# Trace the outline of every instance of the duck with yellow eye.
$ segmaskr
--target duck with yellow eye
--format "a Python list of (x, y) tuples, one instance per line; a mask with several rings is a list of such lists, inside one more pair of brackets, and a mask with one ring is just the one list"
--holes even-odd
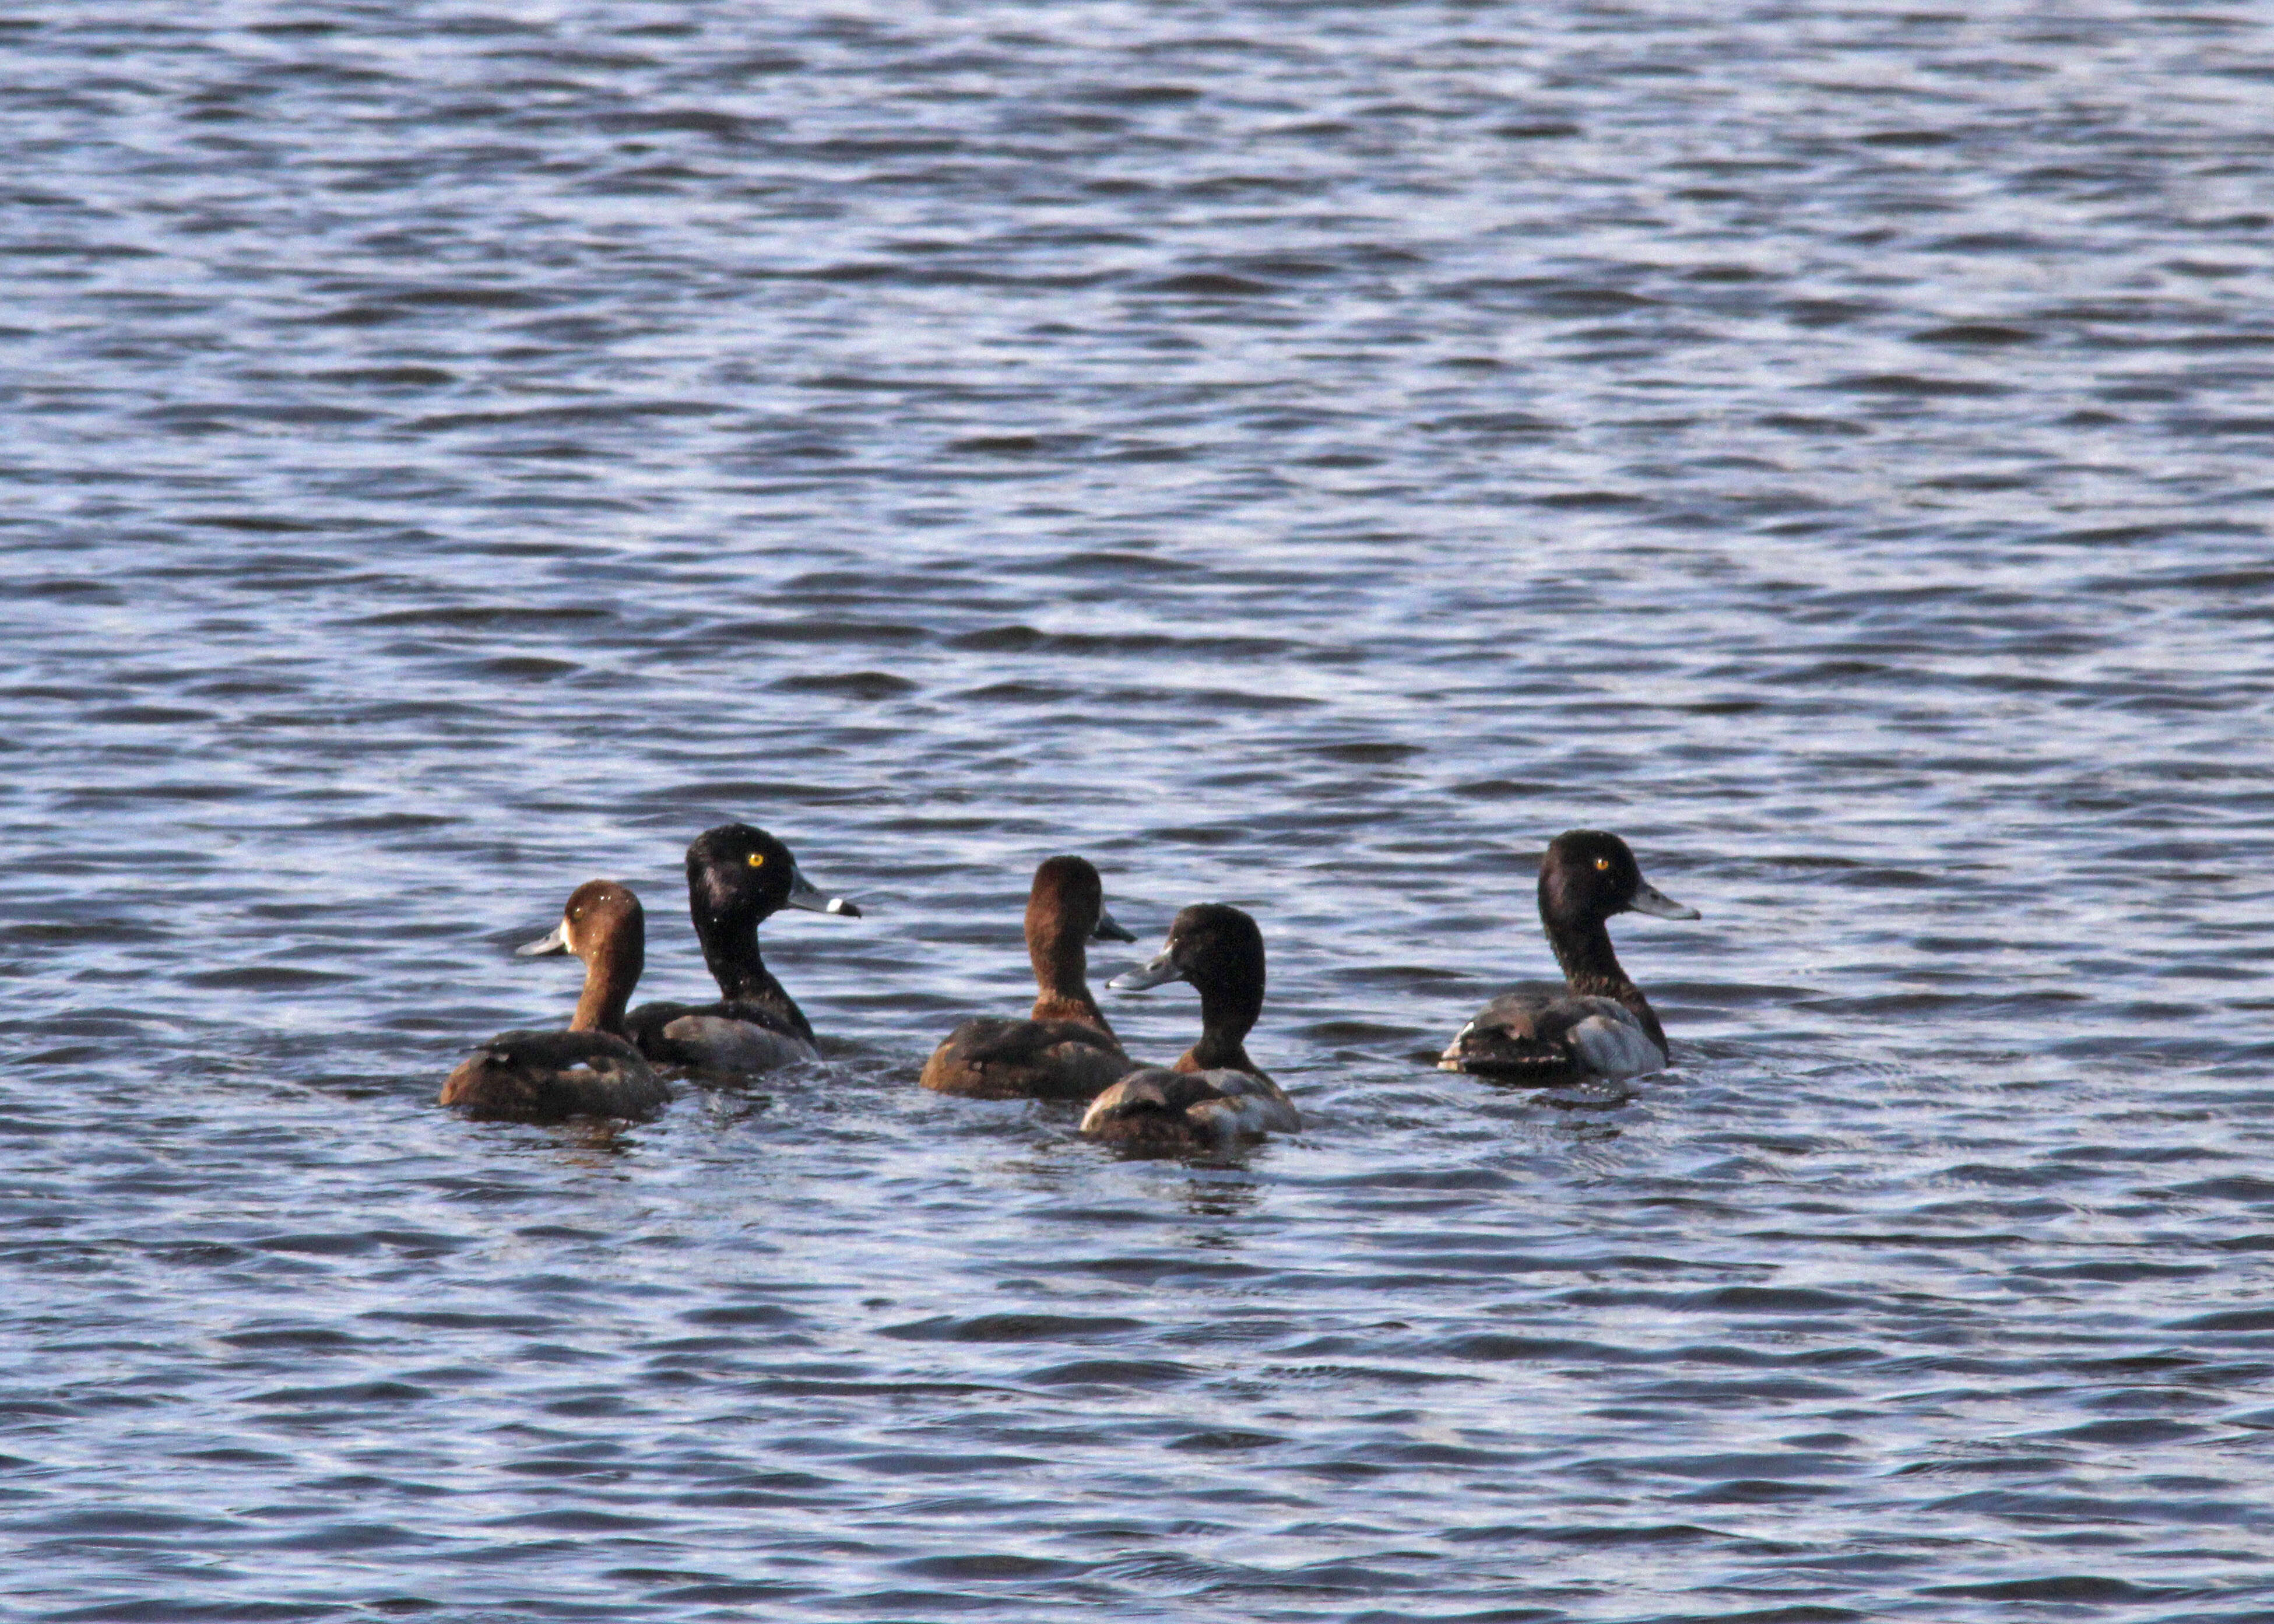
[(1645, 996), (1620, 965), (1605, 926), (1608, 918), (1630, 910), (1673, 920), (1698, 920), (1699, 913), (1665, 896), (1644, 879), (1631, 851), (1619, 836), (1594, 831), (1570, 831), (1555, 838), (1542, 860), (1537, 895), (1544, 929), (1566, 979), (1563, 987), (1521, 989), (1496, 997), (1459, 1031), (1439, 1059), (1439, 1068), (1548, 1087), (1593, 1078), (1623, 1079), (1661, 1070), (1669, 1063), (1668, 1045), (1662, 1026)]
[(764, 830), (735, 822), (705, 831), (688, 848), (685, 863), (692, 921), (706, 961), (723, 996), (710, 1004), (650, 1003), (632, 1011), (626, 1019), (628, 1035), (651, 1062), (714, 1072), (752, 1073), (818, 1056), (812, 1027), (800, 1007), (767, 968), (758, 952), (759, 924), (785, 907), (858, 919), (861, 908), (841, 897), (830, 896), (807, 880), (787, 846)]
[(633, 891), (614, 882), (595, 880), (578, 887), (552, 933), (516, 951), (524, 956), (569, 952), (585, 962), (585, 984), (568, 1031), (509, 1031), (490, 1041), (455, 1069), (441, 1091), (440, 1102), (478, 1119), (552, 1123), (579, 1116), (640, 1119), (669, 1102), (670, 1090), (626, 1036), (625, 1006), (644, 966), (644, 911)]

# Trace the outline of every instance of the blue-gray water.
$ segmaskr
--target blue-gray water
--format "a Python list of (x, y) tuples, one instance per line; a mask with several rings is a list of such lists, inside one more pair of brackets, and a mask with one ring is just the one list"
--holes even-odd
[[(1762, 1620), (2263, 1619), (2274, 1610), (2270, 630), (2274, 337), (2274, 19), (2263, 8), (1632, 6), (249, 4), (33, 0), (0, 16), (2, 821), (0, 1610), (29, 1620)], [(1030, 997), (1018, 920), (1035, 860), (1086, 853), (1147, 952), (1181, 903), (1236, 900), (1265, 925), (1271, 999), (1251, 1049), (1301, 1101), (1310, 1129), (1224, 1166), (1123, 1160), (1077, 1139), (1067, 1112), (922, 1094), (920, 1060), (955, 1019)], [(454, 1059), (499, 1027), (565, 1019), (575, 967), (507, 955), (596, 874), (644, 893), (654, 996), (703, 989), (676, 865), (690, 835), (730, 816), (765, 823), (870, 917), (777, 921), (768, 957), (832, 1042), (829, 1061), (615, 1135), (465, 1124), (433, 1103)], [(1623, 1108), (1576, 1109), (1430, 1070), (1427, 1056), (1496, 987), (1551, 971), (1530, 894), (1540, 844), (1568, 825), (1615, 828), (1701, 922), (1615, 928), (1678, 1052)], [(1165, 1058), (1196, 1028), (1189, 989), (1111, 1002), (1133, 1052)]]

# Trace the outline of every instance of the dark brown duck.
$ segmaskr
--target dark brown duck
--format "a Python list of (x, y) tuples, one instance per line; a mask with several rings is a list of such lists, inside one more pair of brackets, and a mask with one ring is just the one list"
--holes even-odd
[(568, 900), (561, 921), (548, 936), (516, 950), (523, 956), (568, 952), (585, 962), (585, 983), (568, 1031), (509, 1031), (488, 1041), (454, 1070), (440, 1093), (440, 1101), (477, 1119), (551, 1123), (578, 1116), (637, 1118), (650, 1115), (670, 1101), (670, 1091), (625, 1035), (625, 1007), (644, 966), (644, 910), (629, 888), (599, 879), (580, 886)]
[(1265, 953), (1261, 933), (1251, 915), (1225, 904), (1187, 906), (1176, 916), (1162, 952), (1148, 965), (1117, 977), (1109, 984), (1117, 990), (1136, 990), (1181, 979), (1193, 984), (1201, 998), (1202, 1033), (1199, 1041), (1170, 1068), (1148, 1067), (1121, 1079), (1096, 1099), (1082, 1120), (1085, 1135), (1173, 1154), (1224, 1148), (1242, 1139), (1301, 1131), (1303, 1118), (1295, 1105), (1247, 1055), (1244, 1041), (1260, 1016), (1265, 990)]
[(976, 1017), (961, 1023), (929, 1058), (920, 1079), (922, 1086), (941, 1093), (985, 1099), (1024, 1098), (1088, 1101), (1134, 1068), (1087, 987), (1086, 944), (1092, 940), (1130, 942), (1135, 940), (1104, 908), (1102, 882), (1094, 866), (1080, 856), (1062, 855), (1046, 859), (1036, 870), (1025, 914), (1025, 937), (1039, 993), (1028, 1019)]

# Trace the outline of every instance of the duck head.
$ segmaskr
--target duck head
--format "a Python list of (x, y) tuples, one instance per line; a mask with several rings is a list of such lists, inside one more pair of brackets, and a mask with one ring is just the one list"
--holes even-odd
[(1259, 1005), (1263, 990), (1264, 951), (1261, 930), (1252, 917), (1239, 908), (1221, 904), (1201, 904), (1186, 907), (1175, 917), (1162, 951), (1146, 965), (1115, 976), (1108, 984), (1116, 990), (1140, 990), (1178, 980), (1188, 981), (1203, 992), (1251, 983)]
[(629, 943), (644, 954), (644, 907), (631, 890), (609, 880), (592, 880), (578, 887), (566, 902), (561, 920), (548, 935), (514, 950), (521, 957), (569, 953), (590, 963), (595, 953)]
[(1631, 850), (1621, 838), (1601, 831), (1570, 831), (1554, 838), (1542, 860), (1539, 884), (1540, 910), (1549, 928), (1596, 926), (1622, 912), (1635, 911), (1666, 919), (1695, 920), (1701, 916), (1697, 909), (1675, 902), (1645, 880)]
[(1244, 1039), (1260, 1016), (1265, 991), (1264, 940), (1254, 920), (1240, 909), (1218, 903), (1185, 907), (1175, 918), (1162, 951), (1150, 963), (1113, 978), (1109, 986), (1121, 991), (1139, 990), (1177, 980), (1189, 981), (1201, 995), (1202, 1023), (1201, 1041), (1176, 1064), (1180, 1071), (1224, 1066), (1256, 1072), (1244, 1049)]
[(1077, 942), (1088, 940), (1133, 943), (1136, 938), (1115, 921), (1104, 905), (1102, 881), (1095, 867), (1081, 856), (1061, 855), (1045, 859), (1035, 872), (1027, 908), (1025, 929), (1030, 944), (1067, 936)]
[(567, 901), (560, 921), (548, 935), (515, 950), (523, 957), (567, 952), (581, 959), (586, 966), (586, 983), (571, 1023), (571, 1030), (620, 1032), (624, 1008), (644, 968), (644, 927), (643, 906), (629, 888), (606, 880), (594, 880), (579, 886)]
[(806, 879), (787, 846), (765, 831), (736, 823), (717, 826), (700, 834), (687, 850), (686, 870), (692, 909), (697, 920), (746, 921), (753, 925), (785, 907), (860, 918), (862, 910), (845, 898), (830, 896)]

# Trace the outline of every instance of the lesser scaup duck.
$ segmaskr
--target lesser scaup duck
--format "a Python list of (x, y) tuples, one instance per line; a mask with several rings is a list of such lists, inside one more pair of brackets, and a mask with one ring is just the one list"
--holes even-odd
[(685, 862), (692, 920), (706, 962), (724, 996), (711, 1004), (649, 1003), (630, 1012), (626, 1031), (644, 1056), (652, 1062), (716, 1071), (753, 1072), (818, 1056), (812, 1028), (796, 1004), (766, 968), (758, 951), (759, 923), (784, 907), (860, 918), (862, 910), (843, 898), (828, 896), (804, 878), (787, 846), (766, 831), (737, 823), (709, 829), (689, 844)]
[(1094, 866), (1078, 855), (1047, 858), (1035, 872), (1025, 915), (1025, 936), (1039, 992), (1028, 1019), (976, 1017), (960, 1024), (928, 1060), (920, 1079), (922, 1086), (942, 1093), (983, 1099), (1026, 1098), (1088, 1101), (1134, 1068), (1088, 990), (1086, 981), (1086, 941), (1135, 941), (1104, 908), (1102, 882)]
[(643, 906), (627, 887), (598, 879), (580, 886), (567, 901), (561, 921), (548, 936), (516, 949), (523, 956), (570, 952), (586, 964), (585, 986), (566, 1031), (514, 1031), (493, 1038), (454, 1070), (440, 1093), (440, 1104), (461, 1109), (476, 1119), (550, 1123), (577, 1116), (636, 1118), (649, 1115), (670, 1101), (670, 1090), (625, 1035), (625, 1006), (644, 967), (644, 932)]
[(1542, 860), (1537, 896), (1545, 930), (1566, 977), (1566, 987), (1519, 989), (1497, 996), (1459, 1031), (1439, 1060), (1441, 1069), (1551, 1086), (1590, 1078), (1623, 1079), (1660, 1070), (1669, 1062), (1667, 1038), (1647, 999), (1618, 963), (1605, 923), (1609, 917), (1630, 910), (1668, 919), (1698, 920), (1698, 911), (1671, 900), (1644, 880), (1630, 847), (1617, 836), (1595, 831), (1570, 831), (1555, 838)]
[(1273, 1132), (1299, 1132), (1303, 1118), (1295, 1105), (1246, 1054), (1243, 1041), (1260, 1016), (1265, 989), (1265, 953), (1261, 933), (1251, 915), (1224, 904), (1189, 906), (1177, 914), (1162, 952), (1148, 965), (1112, 979), (1111, 988), (1133, 991), (1181, 979), (1193, 985), (1201, 997), (1201, 1038), (1170, 1068), (1149, 1067), (1125, 1077), (1096, 1098), (1080, 1124), (1082, 1133), (1107, 1140), (1173, 1152), (1222, 1148), (1239, 1139)]

